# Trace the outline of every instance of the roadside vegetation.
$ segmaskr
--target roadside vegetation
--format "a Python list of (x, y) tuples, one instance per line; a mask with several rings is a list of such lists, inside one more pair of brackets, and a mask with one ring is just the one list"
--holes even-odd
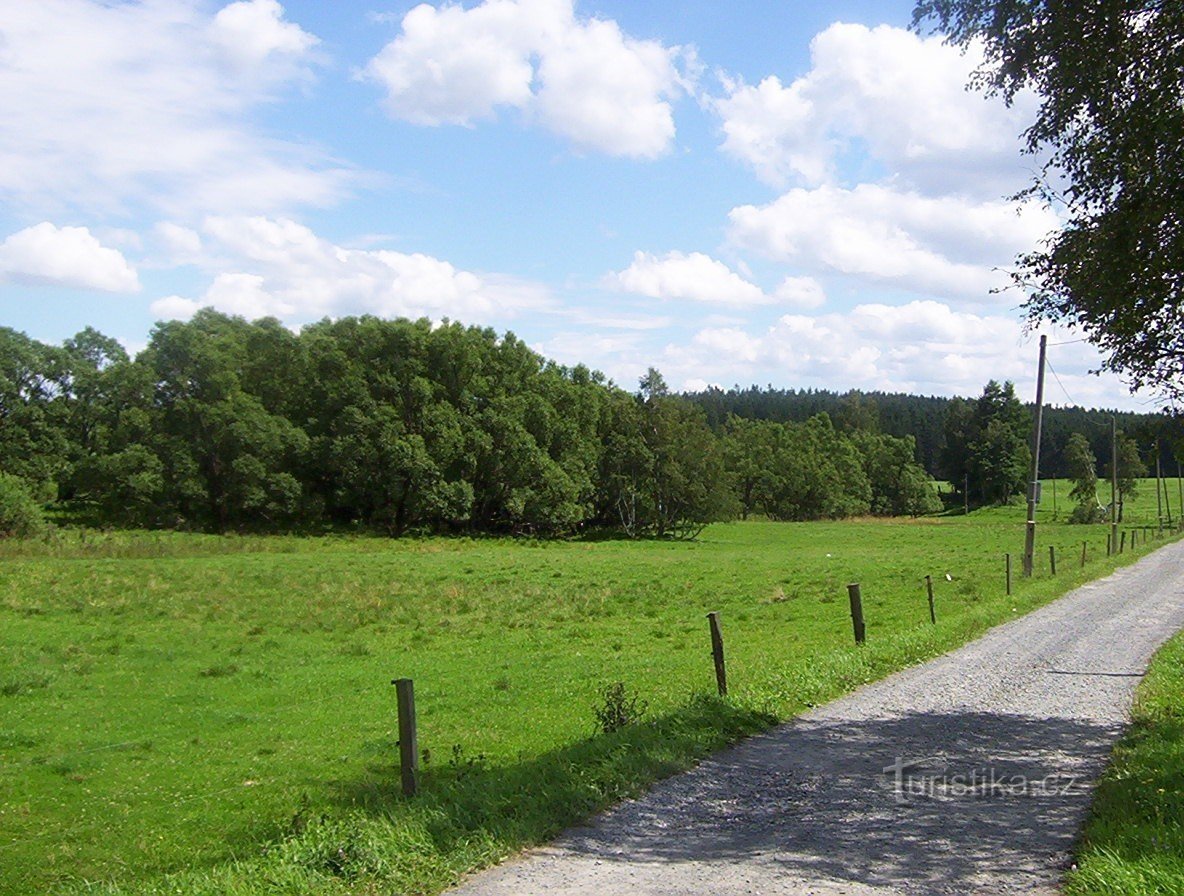
[(1136, 697), (1130, 728), (1114, 750), (1111, 763), (1096, 792), (1089, 819), (1077, 856), (1077, 866), (1068, 876), (1066, 891), (1069, 896), (1157, 896), (1184, 892), (1184, 698), (1184, 633), (1169, 641), (1156, 655)]
[[(938, 518), (807, 523), (743, 522), (710, 525), (696, 541), (244, 536), (59, 529), (45, 538), (0, 541), (6, 574), (0, 586), (0, 794), (0, 893), (434, 893), (468, 871), (553, 836), (564, 827), (737, 739), (903, 666), (934, 656), (1152, 548), (1154, 538), (1114, 559), (1105, 557), (1106, 526), (1063, 526), (1042, 515), (1036, 576), (1005, 593), (1003, 552), (1020, 550), (1022, 508), (1012, 506)], [(415, 679), (425, 775), (421, 797), (400, 796), (393, 677)], [(707, 611), (720, 613), (728, 665), (730, 697), (716, 698)], [(862, 583), (868, 644), (854, 647), (844, 586)], [(1127, 510), (1130, 526), (1156, 516), (1152, 487)], [(923, 576), (934, 577), (938, 623), (929, 623)], [(1058, 576), (1048, 571), (1048, 544), (1058, 548)]]

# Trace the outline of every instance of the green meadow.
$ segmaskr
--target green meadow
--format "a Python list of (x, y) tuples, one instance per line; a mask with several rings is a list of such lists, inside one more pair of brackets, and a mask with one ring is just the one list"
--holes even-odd
[[(1153, 531), (1118, 557), (1106, 557), (1106, 526), (1072, 526), (1053, 519), (1046, 486), (1033, 579), (1020, 577), (1024, 509), (1018, 505), (938, 518), (791, 524), (756, 521), (712, 525), (695, 542), (263, 537), (61, 530), (46, 540), (0, 543), (0, 893), (436, 893), (464, 873), (553, 836), (564, 827), (735, 740), (908, 664), (939, 654), (1155, 547)], [(415, 679), (423, 767), (423, 793), (411, 801), (400, 796), (394, 687), (397, 676)], [(645, 706), (642, 721), (608, 735), (597, 728), (604, 687), (616, 681)], [(720, 612), (731, 694), (717, 699), (707, 623), (708, 611)], [(862, 583), (867, 645), (854, 645), (845, 586)], [(1153, 482), (1128, 509), (1124, 530), (1156, 517)], [(938, 625), (930, 624), (923, 578), (933, 577)], [(1004, 552), (1013, 555), (1013, 595), (1005, 595)], [(1048, 545), (1057, 548), (1057, 576), (1049, 570)]]

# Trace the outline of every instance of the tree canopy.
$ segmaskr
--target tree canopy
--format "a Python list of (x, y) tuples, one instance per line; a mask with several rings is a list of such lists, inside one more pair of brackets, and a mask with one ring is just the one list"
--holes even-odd
[(1174, 399), (1184, 396), (1184, 213), (1184, 102), (1184, 4), (1159, 0), (1103, 0), (1085, 3), (1056, 0), (919, 0), (914, 9), (914, 27), (932, 26), (963, 47), (982, 46), (986, 60), (974, 77), (973, 85), (1010, 102), (1021, 89), (1031, 88), (1040, 99), (1036, 120), (1025, 133), (1026, 151), (1039, 161), (1039, 170), (1027, 194), (1055, 206), (1065, 222), (1043, 247), (1019, 257), (1013, 280), (1028, 293), (1029, 317), (1076, 323), (1107, 355), (1106, 366), (1127, 376), (1134, 386), (1153, 386)]

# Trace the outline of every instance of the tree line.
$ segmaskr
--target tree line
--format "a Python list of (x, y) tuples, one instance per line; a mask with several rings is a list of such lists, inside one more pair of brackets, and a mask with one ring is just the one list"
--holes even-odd
[(584, 366), (565, 368), (543, 359), (512, 334), (458, 324), (365, 317), (321, 321), (294, 334), (272, 318), (252, 322), (204, 309), (187, 322), (159, 323), (144, 350), (132, 359), (118, 342), (90, 328), (59, 345), (46, 345), (11, 329), (0, 329), (0, 504), (14, 502), (14, 493), (95, 524), (227, 531), (361, 527), (397, 535), (410, 531), (462, 531), (560, 534), (595, 528), (662, 537), (690, 536), (710, 521), (754, 513), (794, 520), (872, 513), (927, 513), (937, 508), (934, 486), (918, 463), (912, 438), (838, 429), (824, 412), (798, 423), (750, 420), (731, 415), (716, 429), (697, 402), (672, 393), (653, 369), (631, 393)]
[[(1027, 469), (1030, 417), (1009, 384), (989, 383), (977, 400), (751, 389), (674, 395), (654, 369), (630, 393), (585, 366), (563, 367), (541, 357), (512, 334), (450, 322), (363, 317), (321, 321), (294, 333), (272, 318), (252, 322), (206, 309), (187, 322), (160, 322), (145, 349), (132, 359), (118, 342), (89, 327), (60, 345), (46, 345), (11, 329), (0, 329), (0, 506), (54, 505), (68, 516), (95, 524), (209, 530), (311, 530), (357, 527), (399, 535), (409, 531), (564, 534), (597, 529), (658, 538), (694, 535), (709, 521), (759, 514), (782, 521), (870, 515), (920, 515), (942, 509), (933, 473), (954, 484), (949, 501), (998, 502), (1022, 492)], [(1056, 440), (1058, 413), (1050, 413), (1046, 431)]]
[[(722, 431), (729, 416), (784, 422), (802, 422), (817, 414), (827, 414), (841, 431), (879, 431), (894, 438), (913, 437), (915, 447), (914, 460), (932, 477), (949, 483), (946, 493), (953, 503), (990, 504), (1022, 494), (1031, 463), (1030, 448), (1034, 404), (1018, 400), (1013, 385), (991, 380), (977, 398), (924, 396), (894, 393), (748, 387), (712, 388), (687, 395), (704, 409), (713, 428)], [(1109, 479), (1112, 419), (1117, 422), (1120, 479), (1136, 479), (1155, 469), (1157, 453), (1165, 474), (1175, 475), (1184, 452), (1184, 418), (1167, 414), (1046, 406), (1043, 419), (1040, 470), (1042, 478), (1078, 478), (1081, 457), (1069, 448), (1074, 436), (1085, 440), (1096, 475)]]

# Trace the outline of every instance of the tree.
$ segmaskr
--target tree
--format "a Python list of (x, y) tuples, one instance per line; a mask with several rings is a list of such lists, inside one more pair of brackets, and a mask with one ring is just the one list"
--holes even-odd
[(1127, 375), (1134, 386), (1151, 385), (1176, 398), (1184, 394), (1184, 217), (1179, 200), (1184, 187), (1184, 4), (1159, 0), (1109, 0), (1087, 3), (1055, 0), (920, 0), (914, 10), (914, 28), (929, 23), (962, 47), (981, 44), (986, 58), (971, 83), (1010, 102), (1022, 88), (1032, 88), (1041, 100), (1035, 122), (1025, 131), (1026, 152), (1040, 160), (1034, 183), (1022, 195), (1056, 207), (1065, 225), (1039, 249), (1019, 257), (1013, 279), (1028, 294), (1028, 317), (1076, 323), (1108, 355), (1104, 366)]
[[(1143, 462), (1136, 442), (1119, 431), (1117, 435), (1117, 496), (1118, 500), (1117, 517), (1118, 522), (1123, 521), (1125, 500), (1129, 497), (1133, 498), (1137, 493), (1138, 481), (1148, 473)], [(1108, 478), (1112, 475), (1112, 464), (1108, 461), (1104, 472)]]
[(1096, 522), (1099, 516), (1096, 492), (1098, 480), (1096, 458), (1085, 436), (1080, 433), (1073, 433), (1069, 438), (1064, 453), (1064, 460), (1067, 474), (1074, 484), (1069, 496), (1077, 505), (1070, 517), (1070, 522)]

